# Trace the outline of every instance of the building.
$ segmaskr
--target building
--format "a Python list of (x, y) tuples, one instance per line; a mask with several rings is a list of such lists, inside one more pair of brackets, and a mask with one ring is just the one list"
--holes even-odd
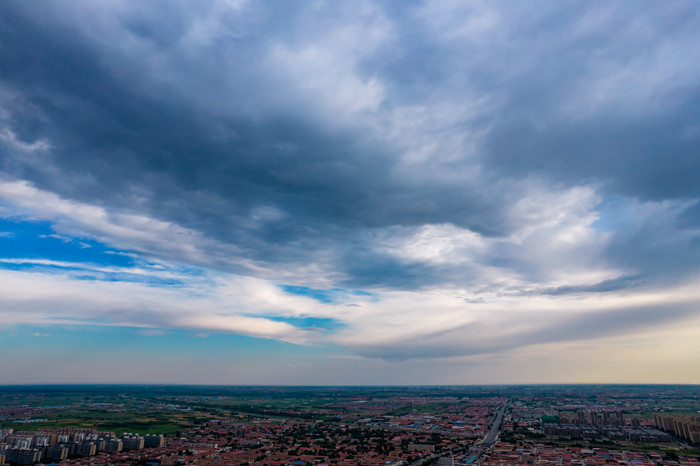
[(156, 434), (150, 435), (152, 434), (148, 434), (144, 436), (144, 444), (145, 448), (152, 448), (156, 447), (165, 446), (166, 443), (165, 438), (162, 434), (158, 435)]
[(5, 452), (5, 461), (9, 463), (13, 463), (22, 465), (29, 464), (35, 464), (40, 462), (42, 458), (42, 450), (38, 449), (26, 449), (22, 450), (14, 448)]
[(69, 453), (69, 449), (64, 445), (54, 445), (56, 446), (49, 447), (46, 451), (46, 458), (52, 460), (59, 461), (63, 460), (67, 458)]
[(420, 444), (410, 443), (408, 449), (410, 451), (424, 451), (433, 452), (435, 449), (435, 445), (431, 444)]
[(677, 436), (696, 444), (700, 444), (700, 416), (696, 415), (692, 416), (680, 415), (654, 414), (654, 421), (656, 426), (665, 431), (672, 432)]
[(123, 450), (133, 450), (140, 449), (144, 448), (145, 441), (144, 437), (139, 435), (123, 434), (121, 438), (123, 445)]
[(75, 451), (75, 455), (83, 457), (86, 456), (94, 456), (97, 452), (97, 445), (92, 442), (85, 442), (77, 445)]
[(121, 452), (123, 448), (123, 444), (121, 439), (112, 438), (112, 439), (107, 440), (105, 444), (104, 450), (108, 452)]

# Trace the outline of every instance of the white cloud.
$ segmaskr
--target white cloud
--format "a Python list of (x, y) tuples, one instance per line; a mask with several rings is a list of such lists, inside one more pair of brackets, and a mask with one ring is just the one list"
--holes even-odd
[(388, 253), (404, 260), (422, 261), (434, 264), (472, 262), (488, 248), (488, 240), (476, 233), (450, 224), (442, 224), (440, 225), (425, 225), (418, 227), (400, 227), (386, 230), (380, 234), (375, 246), (378, 252)]
[[(377, 253), (392, 255), (403, 261), (417, 261), (435, 267), (447, 267), (456, 274), (448, 288), (437, 284), (422, 291), (378, 290), (371, 296), (337, 293), (337, 303), (325, 304), (308, 297), (283, 292), (276, 280), (205, 271), (195, 275), (174, 265), (138, 260), (134, 267), (116, 267), (45, 259), (1, 258), (0, 263), (51, 267), (51, 270), (0, 271), (0, 323), (7, 325), (22, 323), (47, 324), (63, 322), (144, 327), (148, 329), (182, 328), (203, 332), (229, 332), (302, 344), (336, 344), (363, 355), (393, 358), (429, 357), (500, 352), (509, 347), (535, 345), (545, 332), (563, 332), (571, 339), (597, 338), (607, 333), (606, 323), (637, 308), (650, 325), (659, 323), (644, 311), (651, 306), (679, 307), (666, 317), (671, 320), (687, 318), (686, 306), (700, 301), (694, 282), (662, 290), (624, 290), (604, 294), (540, 295), (544, 287), (591, 285), (622, 273), (606, 265), (602, 253), (609, 237), (591, 226), (598, 218), (595, 208), (600, 201), (591, 187), (547, 191), (536, 185), (510, 209), (512, 221), (517, 227), (509, 237), (488, 237), (448, 224), (393, 228), (373, 237)], [(109, 213), (102, 208), (63, 199), (18, 180), (0, 182), (0, 196), (9, 212), (22, 212), (25, 217), (55, 222), (56, 229), (121, 247), (195, 264), (206, 264), (212, 247), (220, 251), (223, 247), (195, 232), (169, 223), (127, 213)], [(176, 281), (181, 285), (167, 286), (79, 279), (74, 269), (89, 273), (129, 274)], [(345, 327), (329, 332), (318, 332), (297, 327), (270, 317), (330, 318), (342, 322)], [(585, 321), (585, 315), (592, 319), (590, 334), (572, 332), (571, 322)], [(501, 254), (513, 263), (506, 267), (495, 264), (493, 258)], [(644, 204), (648, 216), (658, 216), (658, 211)], [(629, 331), (619, 325), (611, 330), (623, 334)]]
[[(0, 323), (3, 327), (24, 323), (32, 324), (113, 325), (142, 327), (150, 334), (167, 329), (190, 329), (200, 333), (217, 332), (234, 333), (301, 344), (323, 345), (332, 343), (351, 352), (370, 357), (431, 359), (473, 354), (494, 354), (547, 341), (553, 342), (597, 339), (613, 335), (633, 335), (640, 332), (667, 334), (669, 324), (698, 317), (690, 308), (696, 308), (700, 302), (700, 287), (695, 280), (686, 285), (655, 292), (622, 291), (604, 296), (506, 296), (496, 293), (479, 295), (480, 301), (467, 289), (434, 290), (430, 292), (385, 292), (375, 296), (347, 296), (339, 304), (324, 304), (307, 297), (285, 293), (274, 282), (248, 277), (219, 275), (178, 287), (157, 287), (134, 283), (79, 280), (64, 274), (0, 270)], [(336, 319), (345, 325), (339, 329), (323, 333), (297, 327), (268, 317), (303, 317)], [(350, 301), (356, 306), (343, 306)]]
[(55, 229), (65, 236), (82, 237), (90, 237), (119, 249), (144, 252), (196, 264), (203, 264), (209, 261), (203, 250), (209, 248), (214, 249), (218, 248), (232, 250), (231, 246), (225, 247), (215, 241), (205, 238), (199, 233), (169, 222), (162, 221), (134, 213), (109, 211), (102, 207), (65, 199), (47, 191), (43, 191), (22, 180), (0, 180), (0, 215), (51, 221)]
[[(76, 279), (64, 274), (0, 270), (0, 325), (33, 324), (115, 325), (164, 329), (172, 328), (206, 330), (236, 333), (264, 338), (270, 338), (302, 344), (308, 343), (315, 334), (282, 322), (267, 319), (263, 315), (276, 311), (280, 314), (295, 314), (298, 310), (290, 311), (287, 306), (301, 300), (291, 296), (288, 303), (278, 299), (273, 307), (269, 299), (256, 301), (254, 297), (249, 295), (238, 296), (236, 300), (231, 299), (227, 286), (221, 283), (209, 284), (197, 283), (181, 288), (161, 288), (126, 282), (106, 282)], [(229, 286), (238, 279), (234, 277), (227, 280)], [(260, 317), (248, 315), (258, 313)]]
[(73, 241), (73, 238), (67, 236), (55, 234), (41, 234), (43, 235), (39, 235), (39, 238), (45, 239), (46, 238), (50, 238), (57, 239), (63, 242), (67, 243)]

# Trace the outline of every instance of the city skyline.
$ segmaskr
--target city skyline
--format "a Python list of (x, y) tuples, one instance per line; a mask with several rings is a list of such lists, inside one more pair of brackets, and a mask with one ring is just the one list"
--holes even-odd
[(694, 2), (574, 2), (294, 2), (215, 0), (204, 2), (4, 2), (0, 4), (0, 357), (0, 384), (83, 383), (161, 383), (299, 385), (424, 385), (576, 383), (700, 383), (700, 55), (700, 8)]

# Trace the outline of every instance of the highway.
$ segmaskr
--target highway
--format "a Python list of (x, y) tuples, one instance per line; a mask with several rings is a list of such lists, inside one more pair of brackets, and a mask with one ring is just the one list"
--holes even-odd
[(484, 444), (493, 443), (498, 435), (499, 434), (504, 414), (506, 409), (507, 403), (501, 407), (497, 413), (493, 423), (491, 429), (488, 433), (483, 439), (478, 442), (478, 444)]
[(410, 464), (409, 466), (420, 466), (429, 460), (430, 460), (436, 457), (438, 455), (431, 454), (430, 456), (420, 459)]
[[(490, 430), (484, 438), (478, 441), (475, 445), (486, 444), (493, 443), (499, 434), (505, 411), (507, 406), (507, 401), (497, 412)], [(440, 456), (453, 456), (455, 448), (451, 450), (444, 451), (439, 454), (432, 454), (424, 458), (418, 460), (410, 464), (410, 466), (419, 466), (431, 459)], [(474, 453), (470, 449), (466, 454)]]

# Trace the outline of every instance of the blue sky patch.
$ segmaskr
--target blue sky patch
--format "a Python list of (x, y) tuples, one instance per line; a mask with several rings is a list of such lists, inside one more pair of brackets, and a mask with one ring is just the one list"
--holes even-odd
[(264, 317), (270, 320), (288, 323), (299, 328), (316, 328), (330, 331), (345, 327), (344, 323), (336, 319), (330, 318), (323, 318), (306, 316), (294, 317), (268, 316)]
[(315, 289), (303, 286), (281, 285), (280, 288), (287, 293), (309, 297), (325, 304), (334, 304), (350, 296), (358, 296), (371, 297), (375, 294), (360, 290), (353, 290), (336, 288), (332, 289)]
[(107, 247), (103, 244), (89, 239), (72, 237), (56, 233), (53, 229), (50, 222), (40, 221), (25, 221), (0, 218), (0, 258), (12, 258), (45, 259), (54, 261), (77, 262), (89, 262), (95, 264), (120, 267), (127, 267), (134, 266), (134, 259), (126, 252)]

